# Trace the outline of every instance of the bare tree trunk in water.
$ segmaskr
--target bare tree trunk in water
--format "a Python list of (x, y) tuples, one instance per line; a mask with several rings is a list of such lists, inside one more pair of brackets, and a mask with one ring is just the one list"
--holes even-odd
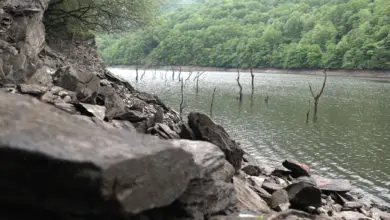
[(181, 96), (180, 111), (180, 118), (182, 118), (182, 114), (184, 109), (184, 81), (182, 80), (180, 80), (181, 84)]
[(325, 75), (323, 84), (321, 89), (319, 93), (317, 94), (315, 94), (310, 84), (309, 83), (309, 88), (311, 93), (314, 100), (314, 108), (313, 121), (315, 122), (317, 121), (317, 117), (318, 107), (319, 100), (324, 91), (326, 85), (327, 77), (327, 71), (325, 68), (324, 72), (324, 76)]
[(251, 79), (252, 91), (252, 97), (254, 93), (254, 78), (255, 76), (253, 72), (253, 68), (250, 68), (251, 77), (252, 81)]
[(200, 76), (205, 72), (198, 72), (195, 78), (194, 77), (194, 81), (196, 78), (196, 95), (198, 95), (199, 89), (199, 80)]
[(175, 70), (173, 66), (171, 66), (172, 74), (172, 81), (174, 81), (175, 77)]
[(144, 77), (146, 73), (146, 70), (144, 68), (143, 74), (142, 74), (140, 79), (142, 80)]
[(189, 81), (191, 77), (193, 72), (191, 71), (189, 71), (189, 74), (185, 81), (185, 85), (188, 81), (188, 79)]
[(136, 82), (138, 83), (139, 74), (138, 70), (138, 66), (136, 66)]
[(310, 115), (310, 106), (311, 104), (309, 99), (309, 106), (308, 110), (306, 114), (306, 124), (308, 124)]
[(240, 82), (240, 72), (238, 67), (237, 70), (238, 74), (237, 76), (237, 80), (236, 78), (239, 89), (239, 100), (241, 104), (242, 100), (242, 86)]
[(180, 82), (182, 80), (181, 77), (182, 70), (181, 69), (181, 65), (179, 68), (179, 72), (178, 81)]
[(212, 98), (210, 108), (210, 116), (212, 119), (213, 115), (213, 109), (215, 97), (216, 88), (215, 87), (213, 91)]

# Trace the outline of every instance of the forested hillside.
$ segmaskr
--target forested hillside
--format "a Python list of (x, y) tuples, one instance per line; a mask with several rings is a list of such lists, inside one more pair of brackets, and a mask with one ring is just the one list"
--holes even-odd
[(390, 69), (390, 0), (205, 0), (190, 4), (183, 4), (174, 9), (172, 5), (165, 7), (157, 25), (139, 30), (119, 35), (105, 35), (98, 38), (99, 49), (104, 60), (110, 65), (122, 64), (143, 65), (186, 65), (228, 67), (290, 68), (379, 69)]

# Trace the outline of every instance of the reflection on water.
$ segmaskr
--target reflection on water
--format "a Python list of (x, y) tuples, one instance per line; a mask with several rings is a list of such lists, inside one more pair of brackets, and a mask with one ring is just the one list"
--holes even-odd
[[(185, 111), (200, 111), (209, 113), (213, 89), (217, 88), (213, 110), (214, 120), (225, 127), (234, 138), (240, 141), (246, 151), (261, 160), (274, 164), (279, 164), (283, 159), (290, 158), (304, 162), (311, 166), (314, 172), (331, 177), (347, 178), (370, 194), (390, 202), (390, 84), (359, 78), (329, 76), (327, 86), (319, 102), (318, 122), (314, 124), (311, 120), (306, 124), (306, 116), (309, 106), (309, 100), (313, 100), (308, 86), (309, 81), (315, 90), (320, 89), (323, 81), (323, 76), (292, 75), (288, 74), (255, 74), (255, 90), (251, 101), (251, 78), (250, 73), (241, 73), (241, 82), (243, 86), (243, 103), (239, 105), (236, 73), (221, 72), (207, 72), (201, 76), (199, 83), (199, 94), (196, 96), (196, 83), (193, 79), (196, 73), (185, 83)], [(115, 73), (128, 80), (137, 88), (144, 91), (156, 94), (167, 104), (179, 110), (180, 98), (180, 84), (177, 79), (172, 82), (172, 74), (164, 70), (148, 71), (143, 79), (135, 84), (135, 71), (123, 69), (110, 69)], [(184, 71), (181, 76), (185, 79), (190, 75)], [(264, 101), (268, 95), (268, 103)]]

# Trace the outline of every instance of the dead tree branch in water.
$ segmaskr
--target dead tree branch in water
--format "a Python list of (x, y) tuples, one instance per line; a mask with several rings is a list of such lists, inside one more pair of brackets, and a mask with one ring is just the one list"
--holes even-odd
[(215, 97), (216, 88), (215, 87), (212, 94), (212, 98), (210, 106), (210, 116), (212, 119), (213, 115), (213, 109)]
[(145, 68), (142, 74), (140, 79), (142, 80), (144, 77), (146, 73), (146, 72)]
[(251, 93), (253, 98), (254, 90), (254, 78), (255, 76), (253, 72), (253, 68), (250, 68), (251, 78), (251, 82), (252, 88)]
[(180, 82), (182, 80), (181, 77), (182, 70), (180, 65), (179, 70), (178, 81)]
[(309, 82), (309, 88), (312, 96), (314, 100), (314, 109), (313, 120), (316, 121), (317, 117), (318, 107), (318, 103), (320, 98), (324, 91), (326, 85), (327, 77), (327, 70), (325, 69), (323, 73), (325, 75), (322, 87), (319, 93), (317, 94), (315, 94)]
[(181, 95), (180, 110), (180, 118), (182, 118), (182, 114), (184, 109), (184, 83), (183, 79), (180, 80), (181, 84)]
[(138, 67), (137, 65), (136, 67), (136, 82), (138, 83), (139, 76)]
[(308, 110), (306, 114), (306, 124), (308, 124), (310, 115), (310, 107), (311, 103), (309, 99), (309, 106)]
[(239, 89), (239, 100), (241, 104), (242, 101), (242, 89), (243, 89), (241, 84), (240, 81), (240, 72), (238, 67), (237, 70), (237, 74), (238, 72), (237, 78), (236, 78)]
[(189, 81), (191, 77), (193, 72), (191, 71), (189, 71), (189, 74), (185, 81), (185, 85), (188, 81), (188, 79)]
[(174, 81), (175, 77), (175, 70), (174, 66), (171, 66), (172, 74), (172, 81)]
[(195, 78), (193, 79), (196, 80), (196, 95), (198, 95), (199, 89), (199, 80), (200, 76), (204, 74), (204, 72), (198, 72)]

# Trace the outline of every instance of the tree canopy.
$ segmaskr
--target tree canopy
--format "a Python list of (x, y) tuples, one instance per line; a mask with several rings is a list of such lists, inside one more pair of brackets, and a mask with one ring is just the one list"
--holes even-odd
[(111, 32), (129, 30), (130, 27), (141, 24), (146, 24), (151, 22), (155, 16), (158, 5), (158, 0), (51, 0), (48, 9), (45, 13), (45, 26), (50, 34), (61, 32), (62, 35), (64, 31), (68, 34), (80, 36), (87, 35), (98, 31), (103, 32)]
[(110, 65), (122, 64), (151, 65), (186, 65), (228, 67), (287, 68), (291, 69), (298, 68), (371, 69), (390, 69), (390, 5), (388, 0), (205, 0), (197, 1), (189, 6), (181, 6), (175, 10), (166, 10), (158, 25), (120, 35), (102, 35), (97, 39), (102, 58)]

